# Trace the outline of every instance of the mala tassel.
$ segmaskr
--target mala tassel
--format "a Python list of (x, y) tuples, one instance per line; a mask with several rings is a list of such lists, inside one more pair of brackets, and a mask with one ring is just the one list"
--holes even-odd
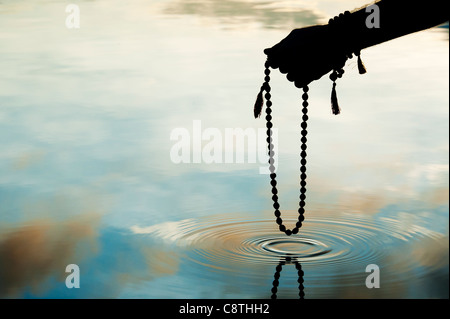
[(336, 91), (336, 85), (335, 81), (339, 78), (341, 78), (345, 70), (341, 69), (336, 69), (329, 75), (330, 79), (333, 83), (332, 91), (331, 96), (331, 102), (332, 112), (335, 116), (336, 115), (340, 114), (340, 108), (338, 104), (337, 96)]
[(256, 101), (254, 107), (254, 115), (255, 119), (260, 117), (262, 110), (262, 108), (264, 103), (263, 94), (264, 86), (261, 86), (260, 92), (258, 93)]
[(360, 74), (365, 74), (367, 71), (361, 59), (359, 51), (357, 55), (358, 57), (357, 62), (359, 73)]
[(333, 86), (331, 96), (331, 102), (332, 112), (335, 116), (336, 115), (340, 114), (340, 108), (338, 104), (337, 96), (336, 91), (336, 84), (337, 83), (333, 82)]

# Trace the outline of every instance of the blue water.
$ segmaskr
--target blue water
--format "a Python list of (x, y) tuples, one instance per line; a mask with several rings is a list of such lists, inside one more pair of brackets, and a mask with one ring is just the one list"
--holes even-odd
[[(287, 237), (278, 231), (272, 209), (269, 177), (258, 170), (266, 164), (258, 157), (253, 162), (247, 143), (243, 149), (244, 162), (237, 161), (240, 151), (236, 145), (226, 146), (226, 129), (248, 129), (256, 134), (266, 123), (253, 119), (253, 103), (264, 76), (262, 50), (280, 41), (294, 28), (325, 22), (331, 15), (366, 4), (361, 1), (319, 2), (171, 0), (123, 2), (119, 1), (76, 1), (80, 9), (80, 29), (69, 29), (65, 26), (67, 1), (3, 1), (0, 5), (0, 244), (0, 297), (12, 298), (270, 298), (274, 272), (279, 262), (290, 258), (282, 272), (277, 298), (298, 298), (296, 262), (304, 269), (304, 298), (448, 298), (448, 269), (449, 221), (448, 28), (435, 28), (364, 50), (362, 56), (369, 73), (359, 76), (354, 59), (347, 62), (345, 76), (337, 82), (342, 115), (332, 116), (330, 109), (331, 82), (326, 77), (311, 84), (308, 132), (308, 186), (305, 222), (298, 235)], [(278, 186), (281, 211), (288, 227), (295, 224), (298, 201), (300, 92), (276, 70), (271, 79), (274, 123), (277, 130)], [(209, 140), (196, 138), (196, 130), (216, 133), (215, 140), (222, 157), (220, 161), (193, 163), (196, 142), (203, 151)], [(175, 163), (170, 154), (177, 141), (169, 138), (177, 127), (189, 134), (190, 163)], [(80, 267), (80, 289), (68, 289), (65, 283), (69, 263)], [(369, 263), (380, 268), (380, 288), (367, 289), (365, 282)]]

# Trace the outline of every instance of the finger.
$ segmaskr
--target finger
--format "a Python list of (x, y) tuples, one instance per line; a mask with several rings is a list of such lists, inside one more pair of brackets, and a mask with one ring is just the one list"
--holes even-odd
[(303, 81), (304, 75), (304, 68), (298, 65), (294, 65), (289, 72), (287, 76), (287, 79), (292, 82), (297, 81)]
[(311, 68), (306, 65), (304, 65), (301, 67), (299, 66), (293, 70), (294, 83), (297, 88), (302, 88), (306, 86), (314, 80), (313, 73), (312, 75)]
[(288, 73), (288, 67), (284, 65), (279, 67), (280, 72), (284, 74)]
[(278, 52), (276, 49), (272, 48), (268, 48), (264, 50), (264, 52), (267, 56), (267, 60), (269, 64), (269, 66), (275, 69), (278, 68), (280, 63), (279, 62), (280, 60), (277, 53)]
[(267, 48), (263, 50), (264, 54), (269, 55), (270, 55), (273, 50), (272, 48)]
[(275, 69), (279, 68), (279, 64), (274, 60), (268, 57), (267, 61), (269, 65), (271, 68)]
[(298, 88), (302, 88), (306, 86), (309, 82), (305, 81), (298, 81), (298, 80), (294, 82), (295, 86)]
[(289, 72), (286, 76), (286, 77), (290, 82), (294, 82), (296, 78), (296, 74), (293, 72)]

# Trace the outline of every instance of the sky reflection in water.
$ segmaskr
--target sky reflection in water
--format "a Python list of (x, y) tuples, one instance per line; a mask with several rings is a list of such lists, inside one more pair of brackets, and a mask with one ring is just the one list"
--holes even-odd
[[(75, 31), (64, 28), (66, 2), (29, 3), (21, 1), (0, 3), (0, 69), (0, 223), (0, 296), (27, 298), (131, 297), (146, 298), (185, 298), (188, 291), (191, 298), (270, 298), (274, 269), (284, 256), (276, 250), (291, 251), (304, 268), (305, 298), (439, 298), (448, 297), (448, 28), (436, 28), (365, 50), (362, 55), (369, 72), (363, 76), (357, 74), (355, 61), (350, 60), (337, 87), (343, 114), (332, 117), (329, 106), (331, 83), (326, 77), (310, 85), (310, 117), (308, 141), (308, 189), (306, 221), (299, 237), (289, 242), (276, 229), (271, 209), (268, 177), (258, 173), (260, 163), (234, 164), (174, 164), (170, 159), (170, 132), (179, 126), (193, 132), (193, 120), (201, 120), (202, 128), (261, 128), (265, 122), (252, 118), (252, 106), (263, 77), (263, 49), (276, 43), (293, 28), (325, 22), (329, 16), (364, 5), (361, 1), (320, 1), (313, 5), (287, 1), (137, 1), (127, 5), (117, 1), (80, 1), (81, 28)], [(299, 91), (276, 71), (272, 77), (275, 126), (279, 128), (279, 195), (284, 217), (294, 219), (298, 203)], [(278, 298), (298, 298), (296, 267), (284, 265)], [(72, 263), (80, 265), (82, 289), (65, 288), (65, 265)], [(365, 267), (372, 262), (381, 267), (381, 289), (365, 288)]]

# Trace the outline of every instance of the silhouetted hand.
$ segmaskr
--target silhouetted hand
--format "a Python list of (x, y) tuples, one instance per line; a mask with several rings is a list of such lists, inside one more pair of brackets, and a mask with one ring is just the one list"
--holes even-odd
[(334, 69), (339, 69), (343, 67), (347, 58), (340, 43), (331, 34), (328, 25), (318, 25), (294, 30), (283, 40), (271, 48), (265, 49), (264, 52), (268, 57), (269, 66), (275, 69), (279, 68), (280, 72), (287, 75), (287, 80), (294, 82), (296, 87), (301, 88), (313, 81), (319, 79), (324, 75)]

